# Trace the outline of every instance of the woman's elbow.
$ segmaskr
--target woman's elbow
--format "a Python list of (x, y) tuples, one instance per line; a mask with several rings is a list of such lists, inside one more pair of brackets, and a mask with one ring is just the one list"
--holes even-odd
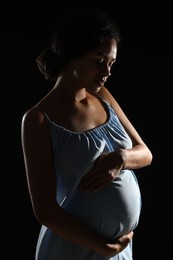
[(153, 160), (153, 156), (152, 152), (148, 149), (147, 156), (147, 166), (150, 166)]

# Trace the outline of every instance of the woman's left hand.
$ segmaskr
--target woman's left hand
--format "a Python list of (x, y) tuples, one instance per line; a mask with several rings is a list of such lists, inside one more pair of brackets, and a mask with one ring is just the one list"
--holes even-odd
[[(97, 160), (95, 164), (91, 170), (84, 176), (82, 178), (80, 183), (80, 187), (82, 191), (87, 192), (95, 192), (99, 190), (112, 181), (118, 176), (122, 168), (122, 164), (118, 163), (117, 164), (116, 166), (115, 163), (113, 167), (113, 165), (110, 161), (112, 157), (112, 153), (111, 155), (107, 154), (102, 154)], [(114, 160), (116, 156), (116, 155), (114, 152)], [(120, 160), (116, 160), (114, 161), (118, 161)], [(119, 156), (118, 153), (117, 156)], [(111, 164), (111, 168), (110, 166)]]

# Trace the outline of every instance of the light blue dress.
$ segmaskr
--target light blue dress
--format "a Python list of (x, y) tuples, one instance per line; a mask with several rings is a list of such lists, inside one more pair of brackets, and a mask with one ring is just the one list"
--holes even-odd
[[(68, 130), (63, 127), (56, 124), (49, 119), (53, 150), (54, 156), (55, 172), (57, 180), (57, 202), (65, 209), (73, 214), (81, 221), (89, 226), (108, 241), (110, 241), (123, 234), (135, 229), (139, 220), (141, 208), (141, 196), (137, 178), (132, 170), (122, 170), (118, 178), (117, 178), (98, 192), (90, 192), (82, 193), (78, 187), (80, 180), (92, 167), (99, 155), (105, 152), (111, 152), (121, 148), (132, 148), (132, 142), (121, 124), (115, 112), (108, 102), (99, 97), (108, 114), (107, 122), (95, 128), (85, 132), (80, 133)], [(74, 244), (54, 234), (51, 230), (44, 226), (42, 226), (39, 234), (36, 251), (36, 260), (108, 260), (106, 258), (97, 253)], [(121, 253), (109, 259), (112, 260), (133, 260), (132, 249), (132, 241)]]

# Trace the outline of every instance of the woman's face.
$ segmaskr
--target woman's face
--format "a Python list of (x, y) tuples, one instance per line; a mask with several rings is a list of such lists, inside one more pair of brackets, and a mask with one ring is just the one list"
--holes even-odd
[(109, 39), (106, 41), (101, 45), (97, 47), (83, 56), (73, 61), (73, 73), (80, 87), (83, 88), (91, 92), (98, 92), (102, 86), (104, 86), (105, 83), (107, 79), (111, 74), (111, 68), (115, 61), (116, 61), (117, 51), (117, 45), (115, 39)]

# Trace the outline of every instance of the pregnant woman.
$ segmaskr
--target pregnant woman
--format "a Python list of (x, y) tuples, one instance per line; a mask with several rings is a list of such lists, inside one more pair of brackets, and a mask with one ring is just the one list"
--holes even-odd
[[(52, 83), (51, 91), (23, 115), (21, 128), (22, 144), (27, 180), (34, 213), (37, 219), (42, 226), (38, 238), (35, 256), (35, 260), (68, 260), (72, 259), (79, 260), (133, 260), (132, 245), (133, 232), (139, 221), (141, 206), (141, 197), (137, 179), (133, 170), (148, 166), (152, 160), (151, 152), (124, 113), (114, 97), (104, 85), (111, 74), (111, 69), (117, 58), (117, 51), (120, 40), (119, 34), (112, 20), (102, 12), (84, 9), (68, 15), (60, 21), (57, 30), (50, 41), (50, 45), (41, 52), (36, 60), (39, 69), (46, 79)], [(114, 87), (116, 91), (116, 82)]]

